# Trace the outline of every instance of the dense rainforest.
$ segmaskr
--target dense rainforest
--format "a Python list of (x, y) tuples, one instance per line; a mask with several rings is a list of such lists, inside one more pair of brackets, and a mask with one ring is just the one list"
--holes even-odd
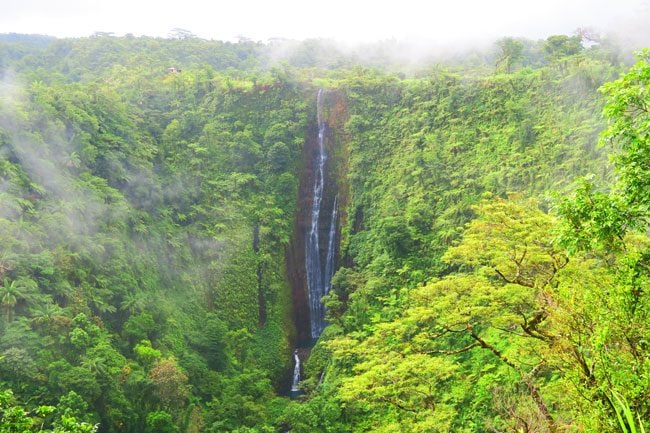
[[(85, 39), (0, 34), (0, 431), (9, 433), (390, 432), (644, 432), (650, 428), (650, 304), (648, 299), (650, 268), (650, 53), (631, 53), (607, 38), (557, 35), (538, 41), (503, 37), (490, 49), (427, 57), (405, 66), (390, 54), (400, 47), (388, 42), (351, 51), (324, 40), (229, 43), (203, 40), (184, 33), (168, 39), (100, 34)], [(324, 302), (328, 324), (315, 342), (306, 336), (305, 227), (320, 199), (331, 211), (328, 254), (335, 264)], [(298, 345), (302, 362), (300, 392), (289, 395)], [(322, 176), (318, 194), (312, 190), (314, 176)], [(313, 165), (317, 153), (327, 167)]]

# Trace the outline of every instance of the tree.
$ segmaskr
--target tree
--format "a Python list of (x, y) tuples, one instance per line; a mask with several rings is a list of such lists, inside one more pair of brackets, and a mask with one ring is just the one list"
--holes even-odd
[(602, 90), (608, 101), (603, 112), (610, 122), (602, 137), (604, 142), (619, 150), (613, 155), (613, 161), (619, 176), (619, 189), (627, 204), (634, 210), (636, 219), (641, 223), (647, 224), (650, 213), (650, 91), (647, 87), (650, 83), (650, 51), (647, 49), (637, 54), (639, 61), (623, 76), (617, 80), (603, 85)]
[(577, 54), (582, 51), (581, 38), (580, 36), (554, 35), (548, 37), (544, 44), (544, 50), (546, 53), (548, 59), (553, 61)]
[(37, 287), (36, 282), (29, 278), (21, 277), (13, 280), (5, 278), (3, 282), (3, 286), (0, 287), (0, 302), (2, 306), (4, 316), (6, 321), (10, 321), (13, 319), (13, 315), (16, 305), (21, 301), (29, 302), (35, 298)]
[(163, 356), (160, 351), (152, 347), (150, 340), (142, 340), (139, 344), (135, 345), (133, 350), (137, 360), (141, 362), (144, 366), (148, 368), (151, 366)]
[(604, 112), (610, 123), (602, 136), (603, 142), (616, 145), (612, 159), (619, 179), (610, 192), (602, 192), (588, 179), (584, 179), (574, 195), (560, 201), (559, 212), (562, 217), (561, 241), (575, 253), (582, 252), (598, 259), (599, 265), (609, 273), (610, 284), (591, 289), (591, 294), (600, 289), (601, 297), (591, 300), (588, 311), (582, 312), (592, 328), (589, 347), (581, 348), (579, 358), (588, 386), (598, 389), (596, 395), (603, 401), (605, 413), (613, 418), (618, 410), (616, 401), (619, 394), (642, 419), (647, 419), (650, 414), (650, 397), (647, 337), (650, 333), (650, 240), (647, 233), (650, 215), (650, 98), (650, 56), (647, 51), (639, 52), (639, 61), (621, 78), (602, 87), (607, 99)]
[(479, 379), (484, 375), (473, 370), (488, 365), (503, 377), (491, 379), (490, 389), (502, 388), (519, 391), (519, 397), (501, 405), (491, 402), (492, 417), (498, 408), (503, 408), (503, 415), (527, 412), (541, 431), (557, 431), (558, 425), (544, 388), (548, 368), (543, 355), (554, 337), (547, 320), (553, 305), (549, 291), (556, 282), (557, 275), (568, 263), (566, 256), (553, 242), (550, 234), (554, 219), (537, 209), (535, 201), (521, 202), (499, 199), (484, 200), (476, 209), (478, 217), (469, 224), (460, 243), (448, 250), (443, 259), (466, 270), (467, 274), (456, 274), (434, 281), (412, 291), (404, 303), (406, 307), (395, 321), (373, 325), (371, 337), (357, 341), (349, 337), (338, 339), (331, 343), (335, 358), (344, 365), (352, 363), (352, 374), (343, 381), (340, 395), (344, 402), (360, 411), (377, 412), (388, 406), (401, 427), (410, 431), (449, 431), (458, 415), (460, 402), (466, 397), (453, 380), (463, 371), (473, 371), (472, 376)]
[(475, 348), (487, 349), (500, 361), (518, 373), (520, 382), (527, 390), (545, 427), (552, 431), (557, 429), (556, 421), (542, 392), (539, 377), (545, 370), (546, 361), (542, 354), (544, 348), (555, 338), (546, 321), (554, 304), (550, 289), (557, 284), (558, 273), (569, 263), (566, 254), (553, 243), (550, 236), (553, 219), (539, 210), (533, 200), (523, 203), (496, 199), (482, 202), (476, 209), (478, 217), (469, 224), (459, 245), (448, 250), (443, 257), (445, 261), (462, 265), (471, 265), (478, 273), (464, 277), (454, 276), (431, 285), (431, 293), (422, 288), (419, 295), (429, 302), (435, 302), (442, 324), (442, 333), (463, 333), (471, 337), (465, 345), (451, 350), (458, 352)]
[(573, 198), (561, 200), (559, 209), (564, 218), (565, 226), (565, 243), (575, 250), (621, 251), (625, 249), (625, 238), (627, 233), (638, 230), (643, 231), (649, 223), (650, 210), (650, 93), (647, 89), (650, 78), (650, 54), (647, 50), (639, 53), (639, 62), (632, 67), (629, 72), (616, 81), (603, 85), (602, 92), (609, 98), (604, 110), (605, 115), (609, 120), (609, 125), (601, 137), (602, 143), (610, 145), (618, 150), (611, 156), (618, 176), (618, 181), (611, 193), (604, 193), (588, 178), (582, 179)]
[(156, 362), (149, 372), (149, 378), (154, 386), (154, 392), (162, 404), (163, 408), (176, 410), (184, 404), (189, 394), (188, 384), (187, 386), (188, 379), (184, 372), (181, 371), (175, 358), (171, 357)]
[(548, 38), (547, 39), (544, 44), (544, 50), (547, 60), (558, 65), (561, 72), (566, 72), (567, 66), (568, 58), (581, 52), (583, 48), (581, 43), (582, 39), (580, 36), (553, 35)]
[(506, 73), (510, 73), (512, 66), (522, 59), (522, 55), (524, 46), (523, 42), (514, 38), (508, 37), (499, 39), (496, 43), (499, 50), (496, 65), (497, 70), (504, 68)]
[(164, 411), (157, 411), (155, 412), (151, 412), (147, 414), (146, 426), (145, 433), (178, 433), (178, 427), (174, 424), (172, 416), (168, 413)]
[[(98, 430), (98, 425), (94, 425), (84, 422), (80, 422), (74, 417), (67, 414), (60, 414), (55, 406), (39, 406), (32, 410), (27, 410), (21, 403), (17, 402), (11, 390), (0, 391), (0, 430), (4, 433), (94, 433)], [(56, 418), (52, 419), (52, 414), (57, 414)]]
[(194, 34), (189, 30), (181, 28), (173, 28), (169, 33), (169, 37), (172, 39), (177, 39), (181, 40), (188, 39), (192, 39), (196, 38), (196, 35)]

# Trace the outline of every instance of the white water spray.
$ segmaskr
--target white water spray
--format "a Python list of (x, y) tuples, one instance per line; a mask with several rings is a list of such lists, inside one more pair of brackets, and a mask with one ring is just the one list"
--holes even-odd
[(300, 359), (298, 354), (298, 350), (294, 350), (294, 367), (292, 384), (291, 388), (291, 392), (296, 392), (300, 391), (299, 387), (299, 383), (301, 379), (301, 372)]

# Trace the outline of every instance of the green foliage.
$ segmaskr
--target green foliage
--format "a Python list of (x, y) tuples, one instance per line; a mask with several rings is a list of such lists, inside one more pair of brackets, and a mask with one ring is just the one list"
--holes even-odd
[(613, 394), (614, 406), (619, 425), (623, 433), (644, 433), (645, 431), (643, 424), (639, 416), (636, 420), (627, 402), (621, 397), (616, 394)]
[(650, 96), (647, 85), (650, 80), (650, 52), (646, 50), (638, 54), (639, 61), (623, 76), (617, 80), (603, 85), (602, 90), (608, 100), (603, 113), (611, 121), (603, 136), (604, 142), (613, 143), (619, 151), (614, 154), (613, 161), (620, 179), (620, 190), (627, 203), (635, 212), (640, 213), (637, 217), (643, 218), (648, 212), (650, 198), (650, 169), (647, 164), (650, 157), (650, 115), (648, 115), (648, 107)]
[(514, 64), (522, 59), (524, 44), (522, 41), (509, 37), (499, 39), (496, 43), (499, 50), (499, 52), (496, 65), (497, 69), (503, 68), (505, 73), (510, 73)]
[(51, 415), (57, 412), (57, 408), (53, 406), (39, 406), (31, 411), (26, 410), (24, 406), (17, 402), (11, 390), (5, 390), (0, 393), (0, 431), (8, 433), (28, 433), (32, 432), (45, 433), (96, 433), (98, 426), (83, 422), (79, 422), (76, 418), (65, 413), (59, 415), (53, 419)]
[[(559, 209), (564, 221), (561, 239), (575, 251), (581, 251), (599, 258), (612, 277), (607, 287), (606, 302), (589, 304), (596, 335), (593, 344), (598, 353), (590, 356), (599, 367), (592, 367), (590, 381), (592, 385), (600, 385), (599, 396), (606, 404), (604, 411), (617, 418), (623, 430), (636, 429), (636, 421), (630, 417), (633, 410), (637, 411), (639, 419), (647, 418), (649, 410), (646, 403), (648, 392), (646, 379), (648, 375), (645, 342), (648, 329), (648, 284), (650, 277), (648, 270), (649, 244), (647, 233), (648, 224), (647, 187), (647, 161), (640, 160), (648, 150), (647, 130), (649, 117), (645, 108), (649, 99), (645, 88), (650, 81), (647, 53), (639, 54), (640, 61), (618, 80), (602, 87), (608, 99), (604, 112), (611, 122), (603, 134), (603, 141), (618, 144), (612, 159), (619, 178), (609, 193), (599, 192), (593, 183), (585, 181), (575, 195), (562, 201)], [(616, 355), (603, 352), (602, 348), (616, 345)], [(622, 371), (635, 371), (634, 375), (623, 375)], [(587, 359), (581, 359), (584, 368)]]
[[(334, 329), (327, 345), (332, 354), (327, 376), (344, 408), (341, 418), (354, 425), (355, 431), (517, 431), (556, 431), (569, 424), (585, 431), (615, 431), (617, 415), (625, 409), (609, 392), (613, 388), (643, 420), (647, 413), (647, 350), (643, 342), (647, 333), (647, 215), (643, 192), (644, 109), (644, 62), (638, 63), (627, 76), (603, 87), (610, 98), (604, 112), (614, 118), (604, 140), (618, 140), (622, 151), (614, 155), (615, 169), (623, 174), (611, 193), (599, 192), (591, 181), (609, 179), (599, 152), (594, 147), (598, 127), (563, 123), (549, 108), (574, 103), (556, 93), (561, 88), (574, 90), (577, 77), (587, 83), (593, 70), (576, 68), (571, 58), (583, 50), (575, 38), (551, 37), (546, 44), (555, 82), (564, 84), (552, 91), (548, 83), (537, 85), (549, 77), (527, 71), (483, 81), (481, 91), (472, 94), (450, 76), (438, 87), (448, 92), (420, 116), (428, 119), (426, 123), (415, 116), (427, 88), (421, 83), (411, 95), (391, 82), (369, 92), (351, 80), (350, 99), (362, 101), (348, 123), (351, 149), (350, 174), (352, 197), (346, 251), (353, 268), (342, 268), (333, 281), (333, 293), (326, 299)], [(549, 204), (524, 197), (561, 189), (557, 219), (540, 210)], [(592, 152), (593, 166), (587, 171), (575, 163), (584, 157), (564, 146), (573, 140), (583, 143), (577, 147)], [(508, 118), (530, 123), (531, 115), (539, 117), (515, 135), (507, 135)], [(445, 101), (459, 92), (471, 121), (453, 118), (463, 107)], [(572, 195), (563, 177), (595, 172), (579, 184)], [(528, 148), (535, 143), (545, 151), (526, 164)], [(370, 118), (369, 112), (387, 112), (393, 108), (390, 116)], [(555, 100), (552, 106), (537, 100), (543, 94)], [(508, 102), (492, 106), (497, 93)], [(536, 173), (528, 178), (519, 177), (529, 167)], [(485, 137), (470, 134), (471, 129), (480, 127)], [(432, 171), (430, 167), (439, 162), (446, 170)], [(429, 225), (416, 217), (429, 214)], [(576, 114), (587, 105), (564, 111)], [(594, 117), (599, 104), (594, 103), (589, 109)], [(545, 167), (543, 161), (556, 161), (558, 165)], [(554, 142), (565, 127), (568, 135)], [(452, 247), (426, 249), (432, 244)], [(389, 146), (400, 136), (400, 146)], [(424, 255), (433, 261), (416, 261)], [(426, 129), (439, 121), (437, 130)], [(480, 196), (487, 198), (474, 207)]]
[(151, 346), (151, 342), (148, 340), (143, 340), (134, 347), (134, 352), (136, 359), (142, 363), (145, 367), (150, 367), (157, 361), (162, 357), (162, 353)]
[(582, 50), (581, 37), (577, 35), (576, 36), (558, 35), (553, 35), (547, 39), (544, 45), (544, 49), (548, 57), (552, 60), (562, 59), (568, 56), (574, 55), (578, 53)]
[[(608, 41), (583, 49), (580, 38), (560, 35), (537, 42), (505, 37), (497, 42), (497, 53), (398, 74), (382, 53), (391, 43), (370, 47), (364, 54), (343, 53), (324, 40), (297, 43), (285, 63), (276, 64), (275, 47), (247, 41), (232, 43), (202, 40), (181, 30), (173, 40), (102, 35), (81, 39), (0, 38), (0, 69), (17, 71), (15, 82), (0, 82), (0, 381), (22, 400), (44, 405), (28, 410), (7, 392), (0, 394), (2, 432), (87, 432), (145, 432), (232, 432), (559, 431), (565, 429), (613, 432), (621, 419), (628, 428), (648, 417), (647, 323), (648, 317), (648, 54), (623, 77), (603, 86), (606, 116), (611, 120), (602, 142), (614, 144), (615, 184), (597, 142), (602, 101), (596, 89), (617, 75), (617, 56)], [(331, 90), (327, 116), (336, 147), (332, 149), (341, 206), (340, 267), (326, 301), (330, 323), (307, 364), (306, 395), (300, 402), (278, 397), (290, 371), (293, 329), (286, 251), (294, 235), (300, 176), (306, 170), (302, 145), (313, 131), (315, 88), (323, 84)], [(560, 196), (557, 219), (547, 214), (549, 203), (540, 197), (553, 190)], [(570, 181), (577, 176), (588, 176), (575, 188)]]
[(147, 414), (147, 423), (145, 431), (147, 433), (178, 433), (178, 426), (174, 425), (172, 415), (166, 412), (162, 411), (158, 411)]
[[(331, 344), (335, 360), (344, 365), (352, 364), (351, 374), (342, 380), (340, 396), (353, 415), (367, 417), (376, 427), (390, 418), (396, 428), (418, 431), (451, 431), (462, 426), (459, 421), (473, 416), (494, 417), (502, 410), (488, 400), (481, 403), (486, 406), (479, 410), (470, 393), (472, 388), (481, 388), (481, 381), (490, 380), (491, 386), (520, 386), (527, 389), (541, 428), (549, 422), (545, 418), (546, 404), (539, 398), (537, 380), (538, 371), (544, 362), (540, 355), (543, 342), (549, 338), (544, 321), (547, 314), (544, 287), (551, 285), (555, 272), (566, 264), (566, 260), (550, 241), (548, 232), (552, 220), (537, 209), (533, 201), (522, 205), (510, 201), (496, 200), (483, 203), (475, 209), (479, 217), (469, 225), (460, 244), (448, 250), (443, 260), (475, 268), (476, 274), (450, 276), (411, 291), (397, 319), (373, 325), (370, 337), (363, 338), (363, 334), (334, 340)], [(472, 375), (469, 388), (458, 379), (463, 373)], [(474, 371), (482, 362), (487, 362), (490, 367)], [(519, 410), (511, 406), (502, 411)]]

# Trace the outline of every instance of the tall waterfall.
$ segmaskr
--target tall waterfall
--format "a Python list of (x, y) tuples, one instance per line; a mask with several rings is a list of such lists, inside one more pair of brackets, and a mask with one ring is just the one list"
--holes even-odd
[(300, 391), (299, 387), (299, 383), (301, 379), (301, 375), (300, 358), (297, 349), (294, 352), (294, 367), (292, 384), (291, 388), (291, 392), (296, 392)]
[(330, 226), (328, 234), (328, 245), (325, 265), (324, 288), (324, 294), (330, 293), (331, 285), (331, 281), (335, 270), (334, 267), (335, 252), (336, 230), (338, 215), (338, 196), (335, 196), (330, 222)]
[(319, 337), (325, 326), (325, 308), (320, 299), (328, 293), (331, 286), (331, 280), (334, 270), (336, 226), (338, 214), (336, 197), (331, 211), (330, 226), (327, 231), (327, 239), (322, 239), (323, 245), (327, 245), (324, 264), (321, 255), (321, 235), (320, 231), (321, 209), (323, 202), (325, 182), (325, 165), (327, 158), (325, 146), (325, 136), (327, 125), (323, 118), (322, 107), (323, 101), (323, 90), (319, 89), (317, 100), (318, 144), (318, 153), (314, 162), (314, 173), (313, 196), (311, 215), (311, 222), (305, 242), (305, 261), (310, 314), (310, 325), (311, 337), (315, 339)]

